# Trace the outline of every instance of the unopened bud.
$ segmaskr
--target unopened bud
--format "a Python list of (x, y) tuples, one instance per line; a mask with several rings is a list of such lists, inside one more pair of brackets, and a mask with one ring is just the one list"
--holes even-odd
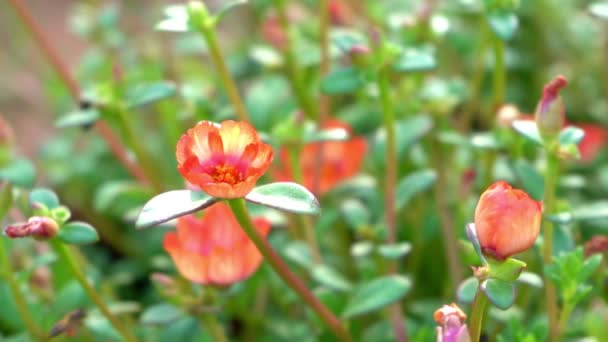
[(466, 342), (471, 340), (465, 323), (466, 315), (456, 304), (452, 303), (451, 305), (444, 305), (439, 309), (434, 312), (433, 318), (439, 326), (437, 328), (437, 341), (446, 342)]
[(208, 11), (204, 3), (200, 1), (190, 1), (187, 6), (187, 10), (189, 18), (189, 25), (194, 28), (199, 29), (209, 26), (210, 22), (209, 20), (210, 16)]
[(520, 118), (520, 112), (517, 106), (510, 104), (504, 104), (498, 109), (496, 118), (498, 127), (507, 128), (511, 127), (511, 123), (516, 120)]
[(5, 235), (11, 238), (15, 238), (32, 237), (36, 239), (49, 239), (54, 237), (58, 233), (59, 229), (58, 225), (52, 218), (35, 216), (30, 218), (27, 222), (17, 223), (7, 226), (4, 231)]
[(348, 56), (353, 64), (362, 67), (366, 66), (368, 63), (370, 55), (370, 50), (366, 45), (357, 44), (352, 46), (348, 52)]
[(565, 123), (565, 107), (561, 97), (559, 94), (560, 90), (567, 85), (567, 81), (564, 76), (559, 75), (544, 87), (542, 97), (537, 106), (535, 113), (535, 118), (538, 129), (544, 141), (549, 142), (553, 141), (558, 137)]

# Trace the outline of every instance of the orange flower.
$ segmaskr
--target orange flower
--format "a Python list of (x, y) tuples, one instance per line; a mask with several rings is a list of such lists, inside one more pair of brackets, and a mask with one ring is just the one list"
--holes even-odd
[(581, 156), (581, 160), (584, 164), (592, 161), (596, 158), (608, 141), (608, 133), (605, 129), (598, 125), (590, 124), (576, 124), (574, 125), (582, 129), (585, 133), (584, 137), (578, 145)]
[[(257, 270), (263, 258), (259, 251), (241, 228), (227, 205), (223, 203), (217, 203), (204, 211), (202, 220), (192, 215), (183, 216), (178, 219), (177, 228), (177, 234), (171, 231), (164, 236), (164, 248), (170, 255), (179, 271), (186, 279), (200, 284), (221, 285), (228, 285), (242, 280), (248, 277)], [(270, 223), (262, 218), (255, 218), (254, 223), (260, 234), (266, 237), (270, 229)]]
[[(367, 144), (364, 138), (360, 137), (354, 137), (347, 141), (334, 141), (319, 143), (312, 143), (305, 145), (301, 153), (300, 164), (302, 169), (303, 181), (303, 185), (310, 190), (315, 189), (315, 172), (318, 162), (317, 158), (321, 144), (323, 144), (323, 154), (321, 163), (320, 178), (317, 185), (319, 193), (326, 193), (339, 183), (357, 174), (363, 161), (367, 148)], [(274, 171), (274, 176), (281, 181), (290, 181), (293, 179), (292, 172), (289, 162), (289, 155), (287, 149), (281, 151), (282, 168)], [(351, 129), (347, 124), (336, 120), (331, 120), (324, 126), (327, 128), (342, 128), (346, 130), (350, 133)]]
[(483, 253), (501, 260), (530, 248), (534, 243), (539, 233), (542, 214), (542, 204), (534, 200), (524, 191), (512, 188), (509, 184), (503, 181), (498, 181), (489, 187), (481, 196), (475, 211), (475, 225), (477, 234)]
[(248, 194), (271, 164), (273, 155), (272, 146), (261, 142), (256, 130), (249, 124), (245, 122), (225, 121), (219, 125), (206, 121), (202, 121), (182, 135), (177, 145), (176, 156), (178, 164), (178, 170), (186, 180), (211, 196), (221, 198), (240, 198)]

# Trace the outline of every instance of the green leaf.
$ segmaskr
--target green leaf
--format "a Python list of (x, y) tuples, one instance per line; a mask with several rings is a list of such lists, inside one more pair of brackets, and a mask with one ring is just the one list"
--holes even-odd
[(171, 220), (176, 218), (182, 216), (196, 212), (206, 208), (217, 202), (217, 199), (209, 196), (203, 192), (187, 190), (175, 190), (159, 194), (154, 197), (145, 204), (138, 216), (136, 220), (136, 228), (141, 229), (148, 228)]
[(155, 27), (156, 30), (174, 32), (184, 32), (189, 31), (190, 28), (188, 22), (188, 13), (187, 9), (185, 5), (171, 5), (166, 7), (164, 11), (167, 18), (164, 19), (158, 23)]
[(560, 145), (578, 145), (580, 141), (584, 138), (585, 134), (584, 130), (577, 127), (571, 126), (567, 126), (569, 127), (564, 128), (560, 133), (559, 139)]
[(185, 313), (178, 308), (170, 304), (163, 303), (150, 306), (143, 312), (140, 318), (140, 323), (146, 325), (163, 325), (171, 323), (183, 317)]
[(506, 281), (510, 282), (515, 281), (526, 267), (526, 263), (522, 261), (513, 258), (509, 258), (503, 261), (499, 261), (491, 259), (488, 259), (489, 269), (489, 277)]
[(31, 191), (29, 195), (29, 203), (31, 207), (35, 207), (37, 203), (44, 205), (48, 209), (53, 209), (59, 206), (60, 202), (58, 197), (55, 192), (50, 189), (46, 188), (36, 188)]
[(544, 196), (544, 179), (542, 175), (536, 171), (536, 169), (523, 159), (518, 159), (513, 165), (513, 170), (517, 178), (521, 184), (524, 190), (529, 193), (532, 198), (538, 201), (542, 200)]
[(132, 108), (142, 106), (167, 98), (176, 94), (176, 87), (174, 83), (163, 81), (153, 82), (155, 83), (143, 84), (139, 84), (135, 87), (128, 90), (125, 101), (128, 108)]
[(366, 83), (362, 73), (358, 68), (352, 67), (346, 67), (333, 71), (324, 78), (321, 83), (321, 91), (328, 95), (333, 95), (353, 93), (362, 87)]
[(398, 211), (402, 209), (418, 194), (430, 188), (435, 182), (437, 178), (437, 174), (435, 170), (431, 169), (422, 170), (416, 171), (407, 175), (399, 181), (396, 188), (395, 195), (395, 202), (396, 210)]
[(578, 278), (579, 282), (585, 282), (596, 270), (600, 265), (603, 257), (602, 254), (595, 254), (587, 258), (584, 262)]
[(540, 135), (540, 133), (536, 124), (534, 121), (524, 120), (516, 120), (512, 122), (512, 127), (526, 139), (541, 146), (543, 145), (543, 141)]
[(355, 229), (368, 224), (371, 222), (371, 214), (368, 207), (365, 206), (361, 201), (354, 199), (347, 199), (340, 203), (340, 211), (345, 220), (349, 226)]
[(68, 207), (64, 206), (59, 206), (50, 210), (50, 215), (60, 226), (69, 220), (71, 216), (71, 212)]
[(0, 168), (0, 180), (4, 180), (9, 182), (14, 185), (19, 187), (30, 188), (34, 185), (36, 174), (34, 166), (29, 160), (22, 158), (12, 160), (6, 165), (2, 168)]
[(358, 287), (348, 303), (342, 314), (342, 317), (349, 318), (357, 316), (378, 310), (399, 300), (405, 296), (411, 287), (411, 282), (409, 278), (397, 275), (393, 275), (375, 279), (369, 282), (365, 283)]
[(303, 186), (296, 183), (288, 182), (278, 182), (256, 187), (244, 198), (248, 201), (276, 209), (293, 213), (315, 215), (319, 214), (321, 209), (318, 201), (314, 195), (307, 189)]
[(387, 244), (379, 246), (377, 250), (379, 254), (385, 258), (390, 260), (394, 260), (399, 259), (407, 255), (411, 251), (412, 247), (411, 243), (407, 242), (392, 244)]
[(215, 17), (216, 22), (218, 22), (222, 20), (225, 15), (226, 15), (232, 10), (236, 7), (243, 5), (248, 3), (248, 0), (236, 0), (227, 3), (216, 13)]
[(415, 72), (426, 71), (431, 70), (436, 67), (436, 61), (433, 53), (425, 49), (405, 49), (393, 65), (393, 67), (396, 71), (403, 72)]
[(98, 234), (94, 227), (87, 223), (75, 221), (76, 222), (71, 222), (61, 227), (57, 236), (61, 240), (66, 243), (77, 245), (88, 244), (96, 242), (99, 240)]
[(96, 109), (88, 109), (86, 110), (77, 110), (67, 114), (63, 116), (56, 120), (55, 126), (59, 128), (63, 128), (76, 126), (81, 127), (87, 127), (93, 124), (100, 118), (100, 112)]
[(517, 15), (513, 12), (501, 11), (493, 11), (487, 14), (487, 19), (491, 29), (500, 39), (504, 41), (508, 41), (512, 39), (518, 27), (518, 19)]
[(604, 1), (599, 1), (593, 3), (589, 5), (588, 9), (591, 14), (599, 18), (606, 20), (608, 20), (608, 2)]
[(526, 284), (537, 288), (542, 288), (544, 283), (542, 277), (534, 273), (525, 271), (521, 273), (521, 274), (517, 280), (520, 283)]
[(487, 297), (494, 305), (500, 309), (505, 310), (512, 306), (515, 300), (515, 291), (513, 283), (497, 279), (487, 279), (481, 284), (480, 289), (485, 293)]
[(574, 220), (581, 221), (586, 221), (604, 219), (608, 218), (608, 200), (603, 200), (601, 201), (593, 202), (582, 205), (572, 210), (572, 216)]
[(457, 290), (457, 297), (458, 301), (467, 304), (473, 303), (478, 287), (479, 280), (474, 277), (469, 277), (462, 282), (459, 286)]
[(283, 253), (286, 258), (302, 267), (309, 269), (313, 267), (312, 256), (308, 245), (300, 241), (292, 241), (283, 249)]
[(338, 291), (350, 291), (352, 288), (352, 284), (342, 275), (336, 271), (336, 270), (325, 265), (319, 265), (312, 268), (311, 274), (314, 279), (321, 284)]
[(304, 144), (310, 143), (328, 141), (344, 141), (348, 140), (349, 136), (348, 131), (343, 128), (332, 128), (330, 129), (325, 129), (307, 134), (305, 134), (303, 141)]

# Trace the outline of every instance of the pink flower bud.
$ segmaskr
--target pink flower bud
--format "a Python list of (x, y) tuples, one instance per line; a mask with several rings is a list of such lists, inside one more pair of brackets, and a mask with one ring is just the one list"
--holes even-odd
[(439, 327), (437, 327), (437, 342), (470, 342), (470, 337), (465, 323), (466, 315), (454, 302), (450, 305), (443, 305), (440, 309), (436, 310), (433, 316)]
[(559, 94), (560, 90), (567, 85), (567, 79), (560, 75), (544, 86), (542, 97), (537, 106), (535, 113), (535, 118), (537, 126), (544, 140), (552, 140), (558, 137), (565, 123), (565, 107), (561, 97)]
[(11, 238), (15, 238), (32, 237), (36, 239), (49, 239), (54, 237), (58, 233), (59, 229), (58, 224), (53, 219), (46, 217), (40, 217), (37, 216), (29, 218), (28, 222), (17, 223), (7, 226), (4, 231), (5, 235)]

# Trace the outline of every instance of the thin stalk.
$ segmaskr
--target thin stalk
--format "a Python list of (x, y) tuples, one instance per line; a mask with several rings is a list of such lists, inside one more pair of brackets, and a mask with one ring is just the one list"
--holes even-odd
[[(35, 20), (24, 1), (20, 0), (8, 0), (32, 35), (35, 41), (55, 70), (62, 81), (68, 89), (73, 99), (76, 103), (80, 102), (80, 89), (78, 84), (71, 74), (68, 68), (63, 62), (42, 29)], [(105, 141), (112, 153), (116, 158), (134, 178), (143, 183), (149, 182), (146, 175), (139, 165), (129, 158), (127, 153), (117, 137), (105, 122), (98, 120), (94, 127), (98, 133)]]
[(285, 61), (292, 90), (299, 107), (305, 114), (309, 118), (318, 119), (319, 114), (312, 98), (308, 91), (302, 74), (295, 57), (290, 31), (290, 27), (285, 0), (274, 0), (280, 25), (286, 36), (285, 46), (283, 50), (283, 54)]
[[(319, 42), (321, 52), (320, 75), (321, 79), (329, 73), (330, 63), (329, 34), (330, 25), (329, 21), (328, 0), (320, 0), (318, 9), (319, 13), (319, 33), (320, 37)], [(315, 165), (312, 189), (313, 193), (318, 194), (320, 185), (321, 173), (323, 166), (323, 162), (325, 150), (325, 142), (319, 142), (319, 147), (315, 158), (316, 162)], [(330, 108), (331, 104), (329, 96), (321, 94), (319, 104), (319, 113), (317, 123), (318, 129), (322, 129), (324, 126), (329, 116)]]
[(480, 340), (481, 330), (488, 300), (485, 294), (484, 294), (479, 286), (477, 290), (475, 298), (473, 302), (472, 307), (471, 317), (469, 323), (469, 333), (471, 341), (475, 342)]
[(39, 329), (33, 318), (30, 314), (27, 303), (19, 287), (18, 283), (14, 277), (15, 273), (12, 268), (6, 248), (6, 240), (0, 237), (0, 273), (8, 284), (13, 298), (15, 302), (17, 311), (26, 329), (31, 337), (36, 340), (43, 341), (47, 340), (47, 339), (43, 331)]
[(311, 307), (314, 311), (341, 341), (352, 341), (350, 334), (332, 312), (324, 305), (320, 302), (301, 280), (293, 273), (267, 240), (261, 236), (255, 227), (248, 212), (244, 199), (231, 199), (228, 203), (237, 220), (245, 232), (256, 246), (265, 259), (286, 284), (294, 290), (305, 303)]
[(558, 338), (564, 332), (568, 323), (571, 314), (574, 308), (574, 306), (569, 303), (566, 303), (562, 309), (558, 325)]
[[(386, 134), (385, 167), (385, 219), (387, 227), (387, 244), (395, 244), (397, 240), (396, 213), (395, 200), (395, 191), (397, 180), (397, 167), (398, 163), (397, 158), (395, 125), (395, 117), (392, 100), (390, 95), (389, 76), (388, 71), (380, 70), (377, 81), (379, 90)], [(404, 342), (408, 340), (406, 328), (403, 322), (403, 317), (400, 304), (396, 303), (391, 306), (389, 310), (393, 330), (397, 341)], [(388, 272), (392, 274), (397, 273), (397, 268), (395, 263), (390, 263)]]
[[(545, 185), (543, 203), (543, 207), (544, 215), (549, 215), (555, 212), (556, 196), (556, 190), (559, 173), (559, 158), (554, 148), (547, 148), (547, 163), (545, 173)], [(559, 337), (557, 296), (556, 289), (552, 281), (545, 274), (544, 278), (545, 288), (545, 298), (549, 323), (550, 341), (558, 341)], [(542, 227), (543, 233), (543, 262), (545, 268), (552, 263), (553, 253), (554, 225), (548, 220), (544, 218)]]
[(249, 122), (249, 115), (242, 99), (235, 81), (229, 71), (219, 45), (214, 25), (201, 25), (200, 30), (208, 46), (211, 57), (230, 100), (234, 108), (236, 115), (239, 120)]
[(493, 76), (493, 96), (492, 107), (488, 114), (489, 118), (488, 123), (492, 127), (495, 120), (494, 115), (495, 110), (505, 102), (506, 86), (507, 75), (505, 61), (505, 43), (493, 33), (492, 35), (492, 41), (495, 58), (495, 62)]
[(488, 46), (488, 30), (485, 24), (483, 26), (479, 44), (475, 54), (475, 63), (473, 73), (468, 86), (471, 95), (463, 110), (461, 125), (461, 130), (465, 132), (470, 130), (474, 111), (480, 107), (480, 94), (485, 72), (485, 57)]
[(229, 342), (229, 340), (226, 336), (223, 328), (217, 319), (215, 315), (211, 314), (205, 314), (201, 316), (201, 322), (205, 327), (211, 336), (214, 342)]
[[(495, 114), (497, 109), (505, 103), (506, 83), (505, 48), (505, 43), (495, 34), (491, 34), (495, 60), (493, 76), (493, 98), (490, 107), (487, 111), (486, 125), (490, 128), (494, 128), (496, 121)], [(493, 172), (497, 151), (491, 150), (485, 154), (484, 162), (485, 176), (485, 184), (490, 184), (493, 179)]]
[(432, 160), (438, 176), (434, 188), (435, 199), (442, 233), (445, 251), (445, 256), (452, 285), (451, 290), (455, 291), (459, 284), (463, 278), (463, 273), (459, 262), (458, 249), (458, 241), (456, 233), (455, 218), (449, 207), (446, 196), (446, 189), (448, 189), (449, 165), (446, 161), (449, 157), (445, 155), (441, 144), (435, 136), (431, 148)]
[[(305, 233), (305, 238), (312, 255), (314, 264), (318, 264), (322, 262), (322, 259), (314, 227), (310, 219), (301, 215), (297, 215), (298, 221)], [(300, 143), (290, 146), (289, 151), (290, 164), (295, 182), (302, 183), (303, 177), (300, 164), (301, 145)]]
[(144, 169), (148, 172), (147, 175), (151, 185), (155, 191), (159, 193), (163, 191), (162, 177), (155, 171), (158, 170), (148, 152), (142, 144), (142, 139), (137, 134), (131, 118), (124, 108), (119, 108), (116, 110), (122, 127), (126, 136), (127, 141), (132, 148), (139, 163), (143, 165)]
[(80, 284), (91, 300), (93, 301), (100, 311), (108, 320), (125, 341), (130, 342), (136, 342), (138, 341), (134, 335), (130, 331), (130, 330), (124, 327), (121, 321), (116, 318), (109, 309), (107, 305), (101, 297), (88, 281), (80, 266), (76, 260), (70, 249), (70, 247), (55, 239), (50, 240), (52, 246), (61, 259), (63, 264), (69, 268), (76, 279)]

